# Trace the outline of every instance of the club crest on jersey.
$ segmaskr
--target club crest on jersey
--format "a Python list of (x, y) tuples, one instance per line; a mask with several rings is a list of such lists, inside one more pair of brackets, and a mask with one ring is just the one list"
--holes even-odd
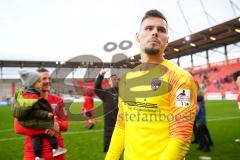
[(151, 87), (153, 91), (155, 91), (159, 88), (162, 83), (162, 78), (154, 78), (151, 83)]

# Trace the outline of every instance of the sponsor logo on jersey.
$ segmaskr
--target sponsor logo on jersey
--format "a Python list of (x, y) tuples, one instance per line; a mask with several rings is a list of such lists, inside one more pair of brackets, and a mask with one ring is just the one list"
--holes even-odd
[(178, 91), (177, 89), (176, 96), (176, 106), (179, 107), (189, 107), (190, 105), (190, 90), (188, 89), (179, 89)]
[(124, 101), (124, 104), (129, 106), (133, 106), (143, 108), (156, 108), (159, 106), (156, 104), (150, 103), (140, 102), (128, 101)]

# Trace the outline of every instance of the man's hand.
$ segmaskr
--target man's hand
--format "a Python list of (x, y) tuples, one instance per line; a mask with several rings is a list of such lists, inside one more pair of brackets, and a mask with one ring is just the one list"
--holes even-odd
[(56, 132), (60, 132), (60, 127), (58, 123), (56, 122), (54, 122), (54, 127), (53, 128)]
[(54, 113), (49, 112), (48, 115), (48, 119), (52, 119), (54, 115), (52, 114)]
[(54, 122), (54, 124), (53, 128), (50, 128), (45, 130), (45, 134), (52, 136), (58, 137), (57, 136), (59, 135), (60, 131), (60, 127), (58, 123), (56, 122)]
[(56, 131), (52, 128), (47, 129), (45, 130), (45, 134), (52, 136), (58, 137), (59, 133), (59, 132)]
[(106, 74), (107, 70), (103, 69), (98, 73), (103, 76)]

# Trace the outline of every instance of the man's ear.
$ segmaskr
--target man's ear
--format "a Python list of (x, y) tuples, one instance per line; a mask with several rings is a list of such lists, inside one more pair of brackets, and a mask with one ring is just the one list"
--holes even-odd
[(137, 42), (139, 43), (140, 42), (139, 39), (139, 33), (136, 33), (135, 37)]

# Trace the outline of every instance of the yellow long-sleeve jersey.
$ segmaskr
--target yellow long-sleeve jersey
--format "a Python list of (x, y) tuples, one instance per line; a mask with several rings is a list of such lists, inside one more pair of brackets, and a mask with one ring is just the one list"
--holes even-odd
[(111, 142), (110, 147), (105, 159), (108, 160), (118, 160), (124, 149), (124, 160), (182, 160), (188, 152), (192, 131), (193, 124), (195, 117), (197, 101), (197, 90), (193, 78), (189, 73), (167, 60), (163, 60), (161, 64), (143, 64), (138, 66), (122, 78), (119, 85), (119, 110), (117, 120)]

